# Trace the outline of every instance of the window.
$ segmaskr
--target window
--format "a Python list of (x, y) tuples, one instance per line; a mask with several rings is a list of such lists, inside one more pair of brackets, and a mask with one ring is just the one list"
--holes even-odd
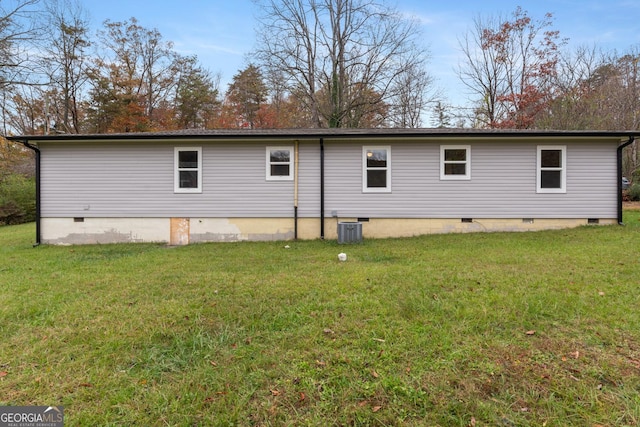
[(294, 167), (293, 152), (293, 147), (267, 147), (266, 152), (266, 180), (293, 180), (293, 171)]
[(363, 147), (363, 192), (391, 192), (391, 160), (390, 147)]
[(471, 168), (470, 153), (470, 145), (457, 145), (455, 146), (441, 146), (441, 151), (440, 156), (441, 160), (440, 165), (440, 176), (441, 180), (467, 180), (471, 179), (470, 172)]
[(202, 151), (201, 147), (176, 147), (174, 153), (175, 164), (174, 181), (174, 192), (179, 193), (202, 193)]
[(566, 193), (566, 146), (538, 146), (537, 153), (537, 193)]

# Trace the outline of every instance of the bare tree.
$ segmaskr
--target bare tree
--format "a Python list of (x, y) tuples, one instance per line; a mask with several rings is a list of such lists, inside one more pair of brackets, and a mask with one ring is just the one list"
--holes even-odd
[(2, 99), (1, 107), (2, 125), (3, 134), (10, 132), (10, 116), (15, 108), (12, 102), (14, 98), (14, 92), (18, 91), (22, 86), (37, 83), (34, 79), (37, 74), (30, 53), (37, 42), (42, 29), (40, 11), (38, 7), (40, 0), (16, 0), (9, 2), (0, 2), (0, 95)]
[(592, 48), (581, 47), (574, 52), (563, 55), (555, 83), (554, 100), (550, 103), (547, 113), (538, 118), (537, 125), (541, 127), (563, 129), (640, 129), (640, 50), (636, 47), (621, 55), (617, 53), (603, 54)]
[(474, 20), (474, 26), (459, 43), (464, 57), (464, 65), (459, 68), (458, 73), (460, 78), (470, 91), (472, 97), (478, 105), (475, 116), (480, 118), (481, 122), (488, 124), (494, 123), (503, 114), (498, 103), (498, 99), (506, 74), (506, 65), (499, 57), (498, 52), (492, 49), (483, 49), (482, 35), (485, 27), (497, 27), (497, 19), (493, 18), (485, 20), (479, 17)]
[(23, 135), (46, 134), (48, 131), (49, 123), (47, 109), (46, 97), (42, 90), (38, 87), (33, 85), (18, 85), (12, 89), (11, 93), (3, 92), (7, 97), (4, 102), (5, 111), (3, 115), (4, 122), (4, 126), (9, 129)]
[(556, 67), (559, 59), (559, 46), (565, 42), (559, 38), (559, 32), (548, 29), (552, 26), (552, 15), (547, 13), (542, 20), (535, 20), (528, 16), (519, 6), (509, 19), (494, 17), (485, 20), (480, 17), (474, 20), (474, 26), (459, 43), (464, 56), (464, 62), (458, 70), (459, 76), (479, 105), (477, 109), (478, 121), (489, 127), (502, 127), (527, 128), (532, 126), (538, 113), (545, 108), (551, 94), (551, 83), (557, 71)]
[(547, 110), (536, 119), (536, 128), (573, 130), (586, 129), (596, 129), (600, 127), (598, 123), (605, 114), (598, 112), (596, 117), (589, 99), (598, 85), (598, 81), (602, 80), (602, 71), (606, 69), (604, 55), (594, 46), (581, 46), (572, 51), (566, 51), (559, 57), (558, 70), (553, 81), (553, 99), (549, 104)]
[(366, 117), (368, 111), (376, 112), (395, 95), (394, 90), (406, 70), (424, 68), (426, 60), (425, 50), (418, 46), (419, 31), (415, 22), (406, 19), (395, 10), (371, 0), (257, 0), (262, 7), (256, 57), (267, 70), (267, 74), (278, 73), (286, 79), (291, 94), (300, 97), (299, 102), (309, 111), (314, 127), (333, 127), (360, 126), (355, 117)]
[(147, 126), (153, 127), (157, 125), (157, 120), (154, 113), (159, 104), (168, 98), (175, 86), (178, 70), (177, 63), (179, 59), (173, 50), (173, 43), (162, 41), (162, 36), (157, 29), (148, 29), (141, 26), (134, 17), (129, 20), (122, 22), (105, 21), (105, 30), (99, 31), (99, 40), (106, 57), (97, 59), (92, 72), (95, 81), (111, 80), (111, 87), (119, 92), (114, 94), (122, 99), (129, 109), (128, 115), (133, 111), (146, 118)]
[(42, 29), (39, 17), (40, 12), (36, 7), (41, 0), (21, 0), (10, 2), (0, 2), (0, 89), (15, 84), (22, 84), (28, 82), (28, 72), (32, 71), (28, 53), (28, 46), (34, 43)]
[(48, 76), (50, 96), (48, 100), (48, 107), (53, 115), (54, 125), (58, 131), (68, 133), (79, 133), (81, 124), (81, 111), (80, 104), (83, 87), (87, 80), (86, 69), (89, 59), (86, 51), (90, 45), (88, 17), (80, 4), (75, 0), (52, 0), (47, 6), (49, 41), (44, 48), (44, 66)]
[(390, 112), (388, 120), (392, 127), (403, 128), (418, 128), (423, 126), (423, 115), (438, 98), (438, 94), (429, 90), (433, 84), (433, 79), (423, 67), (419, 67), (415, 64), (410, 64), (402, 70), (393, 84), (391, 92), (392, 96), (390, 102)]

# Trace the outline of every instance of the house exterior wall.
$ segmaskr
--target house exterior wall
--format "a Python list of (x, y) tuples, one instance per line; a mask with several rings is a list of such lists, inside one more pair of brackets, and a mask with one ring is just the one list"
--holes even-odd
[[(42, 160), (41, 172), (42, 204), (42, 217), (127, 217), (131, 218), (212, 217), (293, 217), (293, 181), (266, 181), (265, 176), (265, 147), (272, 144), (235, 142), (223, 144), (211, 144), (200, 142), (104, 142), (41, 144)], [(186, 147), (201, 146), (203, 161), (202, 193), (174, 193), (174, 147)]]
[[(99, 243), (148, 241), (181, 244), (212, 241), (267, 240), (292, 240), (296, 235), (301, 239), (320, 238), (321, 189), (320, 140), (312, 139), (299, 141), (298, 170), (298, 222), (294, 221), (295, 181), (270, 181), (265, 178), (265, 151), (267, 146), (282, 145), (294, 147), (294, 140), (266, 141), (209, 141), (204, 140), (88, 141), (42, 143), (41, 190), (42, 239), (44, 243)], [(431, 138), (427, 140), (379, 139), (372, 141), (357, 139), (324, 142), (325, 166), (324, 238), (335, 239), (337, 222), (362, 219), (364, 238), (408, 236), (441, 232), (518, 231), (571, 227), (588, 223), (588, 218), (599, 219), (601, 224), (615, 223), (617, 212), (616, 140), (565, 141), (542, 139), (517, 140), (509, 139), (456, 140)], [(538, 145), (566, 145), (567, 169), (566, 194), (541, 194), (536, 192), (536, 158)], [(391, 148), (391, 191), (387, 193), (363, 193), (362, 146), (382, 146)], [(188, 194), (174, 193), (174, 147), (202, 147), (202, 193)], [(440, 180), (440, 145), (469, 144), (471, 156), (471, 179), (456, 181)]]
[[(557, 141), (531, 142), (509, 141), (471, 142), (471, 180), (444, 181), (440, 179), (440, 145), (456, 145), (444, 140), (427, 143), (392, 141), (386, 143), (391, 149), (391, 193), (362, 193), (362, 142), (326, 144), (325, 216), (337, 212), (338, 217), (409, 218), (616, 218), (617, 185), (615, 143), (567, 142), (567, 191), (563, 194), (536, 193), (536, 158), (538, 145), (563, 144)], [(369, 145), (386, 145), (377, 141)]]
[[(77, 222), (72, 218), (43, 218), (41, 226), (43, 230), (43, 244), (91, 244), (155, 242), (176, 245), (210, 242), (255, 241), (284, 241), (293, 240), (295, 235), (295, 225), (293, 219), (287, 218), (276, 219), (272, 218), (84, 218), (82, 222)], [(459, 219), (451, 219), (425, 218), (421, 219), (401, 218), (378, 218), (362, 223), (362, 233), (365, 238), (409, 237), (428, 234), (484, 232), (518, 232), (570, 228), (589, 224), (588, 218), (564, 219), (510, 219), (498, 218), (474, 219), (470, 222), (463, 222)], [(319, 235), (320, 219), (302, 218), (298, 220), (298, 238), (302, 240), (318, 239)], [(337, 240), (337, 226), (339, 219), (328, 217), (325, 221), (325, 239)], [(616, 219), (605, 219), (598, 222), (602, 225), (612, 225), (616, 223)], [(339, 221), (356, 221), (358, 218), (344, 218)], [(172, 224), (179, 223), (182, 227), (175, 229)]]
[(92, 244), (125, 243), (162, 242), (169, 243), (171, 239), (170, 232), (170, 219), (166, 218), (84, 218), (82, 222), (72, 218), (58, 218), (46, 217), (41, 220), (42, 243), (49, 244)]

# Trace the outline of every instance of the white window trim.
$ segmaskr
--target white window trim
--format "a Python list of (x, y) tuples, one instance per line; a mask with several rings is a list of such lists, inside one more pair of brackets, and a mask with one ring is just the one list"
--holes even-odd
[[(294, 160), (294, 146), (266, 146), (266, 158), (265, 173), (267, 181), (288, 181), (293, 180), (294, 168), (295, 167)], [(272, 163), (270, 153), (274, 150), (288, 150), (290, 154), (290, 162), (280, 162)], [(271, 175), (271, 168), (272, 164), (289, 164), (289, 175)]]
[[(391, 193), (391, 146), (363, 146), (362, 157), (362, 185), (364, 193)], [(387, 154), (386, 179), (386, 187), (368, 187), (367, 173), (368, 169), (367, 164), (367, 151), (371, 150), (386, 150)], [(374, 169), (382, 169), (380, 168), (371, 168)]]
[[(202, 193), (202, 147), (174, 147), (174, 193)], [(179, 172), (183, 170), (197, 170), (198, 188), (181, 188), (180, 185)], [(197, 169), (193, 168), (179, 168), (179, 153), (182, 151), (197, 151), (198, 155), (198, 162)]]
[[(537, 146), (537, 164), (536, 168), (537, 180), (537, 193), (555, 193), (557, 194), (566, 193), (566, 166), (567, 158), (565, 145), (551, 145), (547, 146)], [(541, 152), (544, 150), (557, 150), (561, 151), (561, 168), (544, 168), (544, 170), (557, 170), (561, 171), (561, 188), (541, 188), (541, 177), (543, 168), (541, 166)]]
[[(471, 145), (440, 145), (440, 180), (471, 180)], [(445, 150), (449, 149), (462, 149), (466, 150), (466, 161), (445, 161)], [(445, 174), (445, 164), (465, 164), (466, 166), (464, 175), (449, 175)]]

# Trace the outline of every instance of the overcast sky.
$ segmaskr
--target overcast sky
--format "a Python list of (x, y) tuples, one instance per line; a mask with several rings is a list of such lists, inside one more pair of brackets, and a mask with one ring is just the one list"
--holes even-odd
[[(447, 100), (453, 104), (463, 104), (467, 98), (455, 71), (461, 57), (458, 41), (471, 27), (473, 20), (479, 16), (508, 16), (520, 5), (533, 18), (542, 19), (547, 12), (553, 13), (555, 30), (559, 30), (561, 37), (569, 39), (569, 47), (595, 44), (605, 50), (627, 51), (630, 47), (640, 45), (640, 0), (613, 0), (605, 1), (583, 0), (522, 0), (518, 2), (502, 0), (397, 0), (395, 4), (398, 10), (419, 20), (431, 54), (430, 71)], [(247, 65), (247, 55), (256, 43), (254, 31), (256, 7), (251, 0), (81, 0), (93, 24), (97, 29), (105, 20), (122, 21), (135, 16), (143, 27), (159, 29), (165, 40), (174, 42), (176, 51), (185, 54), (196, 54), (203, 66), (213, 72), (222, 74), (222, 92), (235, 73)]]

